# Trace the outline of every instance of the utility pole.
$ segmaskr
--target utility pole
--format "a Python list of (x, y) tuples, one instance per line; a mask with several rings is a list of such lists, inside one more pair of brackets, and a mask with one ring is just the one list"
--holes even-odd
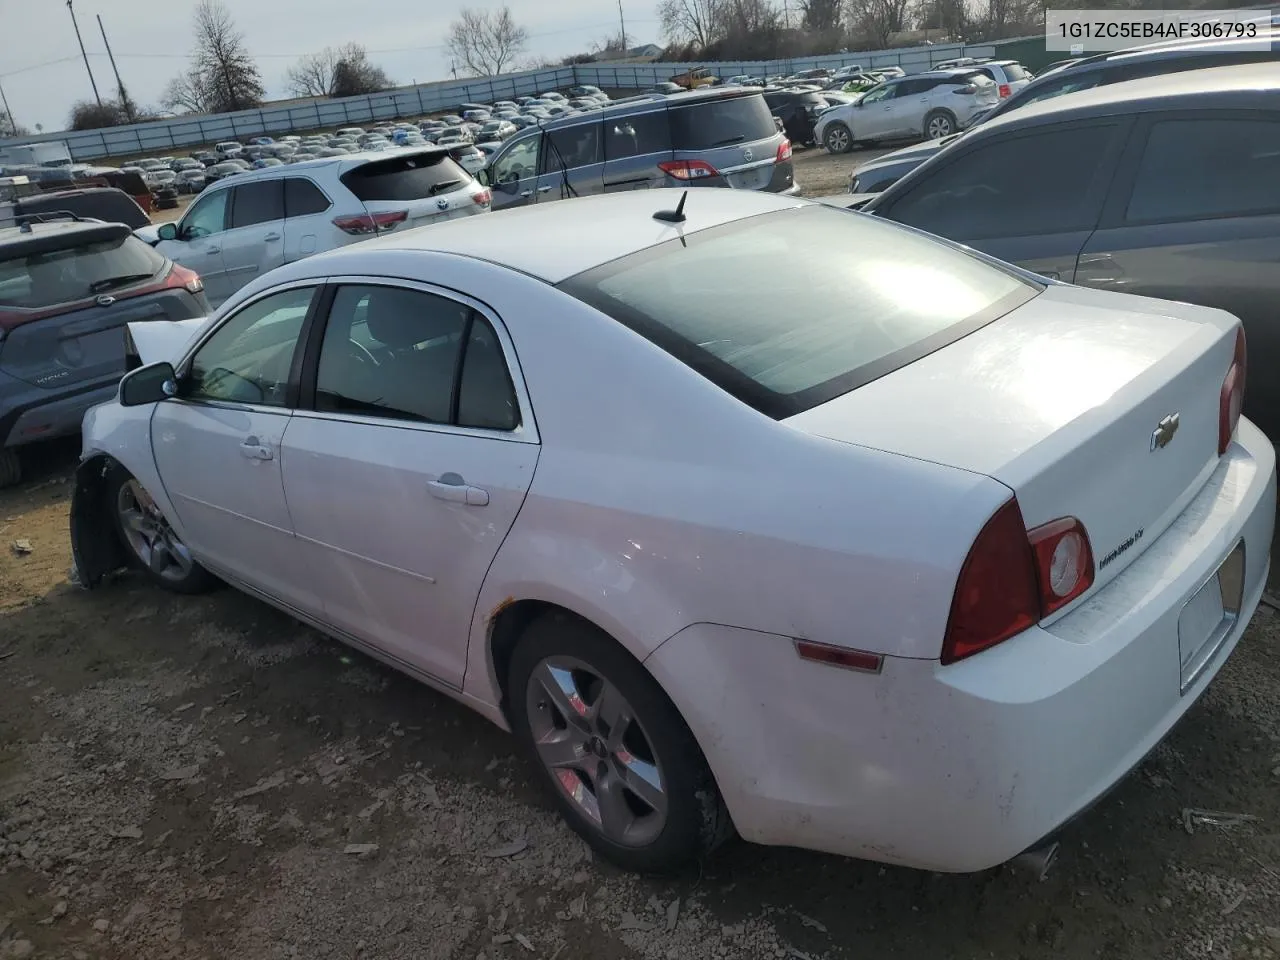
[(0, 100), (3, 104), (5, 114), (8, 118), (9, 124), (12, 132), (16, 132), (17, 124), (7, 101), (7, 97), (4, 93), (2, 85), (0, 85)]
[(628, 52), (628, 47), (625, 28), (625, 23), (622, 0), (618, 0), (618, 5), (620, 21), (620, 38), (624, 58)]
[(73, 0), (67, 0), (66, 4), (71, 16), (77, 38), (97, 103), (101, 108), (102, 102), (87, 56), (87, 55), (75, 15), (73, 5)]
[(136, 118), (133, 105), (127, 94), (126, 90), (120, 77), (116, 63), (114, 59), (100, 14), (98, 14), (97, 19), (108, 56), (116, 79), (120, 103), (130, 123), (135, 122)]

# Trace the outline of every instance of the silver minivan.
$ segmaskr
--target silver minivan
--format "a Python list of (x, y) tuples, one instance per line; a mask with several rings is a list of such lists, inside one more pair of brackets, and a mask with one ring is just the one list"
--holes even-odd
[(602, 110), (547, 122), (510, 138), (479, 177), (492, 188), (494, 210), (598, 193), (672, 186), (729, 187), (795, 194), (799, 189), (795, 181), (789, 140), (776, 129), (770, 110), (759, 92), (737, 88), (731, 90), (697, 91), (669, 96), (642, 96), (614, 102)]

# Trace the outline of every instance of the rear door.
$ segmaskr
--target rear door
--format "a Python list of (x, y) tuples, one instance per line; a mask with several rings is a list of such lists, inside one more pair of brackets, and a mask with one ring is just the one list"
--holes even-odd
[(235, 186), (232, 191), (230, 226), (223, 239), (223, 256), (230, 294), (267, 272), (284, 263), (284, 190), (282, 178), (272, 177), (268, 179), (255, 180)]
[(873, 205), (874, 213), (974, 247), (1053, 279), (1073, 280), (1077, 258), (1101, 216), (1102, 205), (1131, 123), (1126, 117), (1105, 120), (1041, 125), (999, 137), (986, 138), (966, 147), (962, 140), (939, 156), (938, 161), (903, 179)]
[[(1274, 323), (1280, 296), (1280, 142), (1280, 111), (1223, 111), (1162, 113), (1145, 116), (1138, 126), (1099, 225), (1079, 254), (1076, 283), (1117, 291), (1224, 308), (1244, 321), (1253, 369), (1267, 371), (1280, 354), (1280, 332)], [(1270, 432), (1280, 429), (1280, 379), (1265, 374), (1249, 377), (1245, 413)]]
[(302, 176), (284, 177), (284, 207), (285, 211), (284, 234), (284, 262), (291, 262), (339, 245), (345, 236), (332, 222), (330, 215), (332, 201), (314, 181)]
[(704, 161), (727, 180), (730, 186), (743, 189), (764, 189), (772, 180), (778, 149), (784, 138), (773, 123), (773, 116), (762, 95), (758, 93), (744, 96), (716, 97), (670, 107), (669, 116), (675, 160)]
[(601, 139), (601, 124), (599, 120), (549, 130), (544, 137), (539, 178), (536, 189), (539, 198), (543, 200), (588, 196), (602, 192), (604, 166)]
[(340, 180), (363, 205), (367, 214), (403, 214), (402, 228), (406, 229), (470, 215), (472, 205), (469, 199), (463, 204), (448, 195), (473, 179), (446, 154), (432, 150), (400, 154), (370, 161), (357, 159), (344, 167)]
[(655, 110), (606, 118), (602, 124), (602, 135), (604, 159), (602, 188), (604, 192), (617, 192), (636, 189), (645, 189), (665, 183), (665, 175), (657, 164), (672, 159), (672, 146), (670, 125), (666, 108), (660, 106)]

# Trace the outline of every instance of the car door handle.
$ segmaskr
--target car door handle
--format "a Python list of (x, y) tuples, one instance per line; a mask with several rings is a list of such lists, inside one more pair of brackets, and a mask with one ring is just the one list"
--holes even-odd
[(546, 193), (552, 190), (554, 188), (550, 185), (542, 186), (538, 188), (537, 192), (541, 194)]
[(266, 241), (273, 241), (281, 239), (281, 235), (278, 233), (273, 231), (273, 232), (266, 234), (263, 239)]
[(220, 253), (220, 247), (215, 245), (211, 245), (204, 248), (204, 253), (215, 254)]
[(532, 190), (525, 190), (520, 192), (519, 196), (523, 198), (527, 198), (532, 196), (533, 192)]
[(263, 443), (255, 436), (250, 436), (240, 443), (240, 450), (243, 456), (249, 459), (268, 461), (273, 460), (273, 453), (270, 447)]
[(489, 502), (488, 492), (481, 488), (466, 484), (462, 477), (456, 473), (445, 473), (439, 479), (430, 481), (426, 484), (432, 496), (445, 501), (463, 503), (476, 506), (486, 506)]

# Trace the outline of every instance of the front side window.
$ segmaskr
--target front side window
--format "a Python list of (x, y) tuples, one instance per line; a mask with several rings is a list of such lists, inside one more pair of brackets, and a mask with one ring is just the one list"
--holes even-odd
[(183, 379), (181, 396), (186, 399), (227, 401), (279, 407), (285, 406), (291, 364), (314, 288), (303, 286), (267, 296), (244, 307), (225, 321), (197, 350)]
[(867, 105), (888, 100), (894, 97), (896, 90), (902, 84), (884, 84), (867, 92), (860, 101), (863, 105)]
[(498, 184), (513, 183), (535, 175), (538, 169), (539, 148), (541, 135), (533, 135), (513, 144), (510, 149), (495, 161), (493, 167), (493, 183)]
[[(651, 340), (742, 401), (773, 417), (787, 416), (823, 402), (922, 357), (1035, 296), (1040, 288), (969, 254), (873, 218), (816, 204), (697, 232), (600, 266), (561, 283), (560, 288)], [(831, 255), (840, 250), (859, 250), (858, 256)]]
[(1205, 219), (1280, 213), (1280, 193), (1276, 192), (1280, 176), (1280, 119), (1208, 118), (1162, 120), (1152, 125), (1136, 177), (1125, 216), (1126, 223)]
[(277, 177), (243, 184), (234, 188), (235, 195), (232, 207), (232, 229), (284, 219), (284, 198), (283, 181)]
[(227, 202), (231, 191), (223, 189), (204, 196), (197, 200), (182, 221), (180, 236), (185, 240), (194, 240), (223, 232), (226, 228)]
[(966, 153), (917, 181), (902, 197), (878, 211), (891, 219), (955, 240), (1056, 234), (1092, 228), (1100, 215), (1102, 197), (1090, 188), (1101, 172), (1098, 159), (1105, 156), (1119, 128), (1114, 124), (1098, 124), (1089, 126), (1051, 127), (1038, 132), (989, 142)]

